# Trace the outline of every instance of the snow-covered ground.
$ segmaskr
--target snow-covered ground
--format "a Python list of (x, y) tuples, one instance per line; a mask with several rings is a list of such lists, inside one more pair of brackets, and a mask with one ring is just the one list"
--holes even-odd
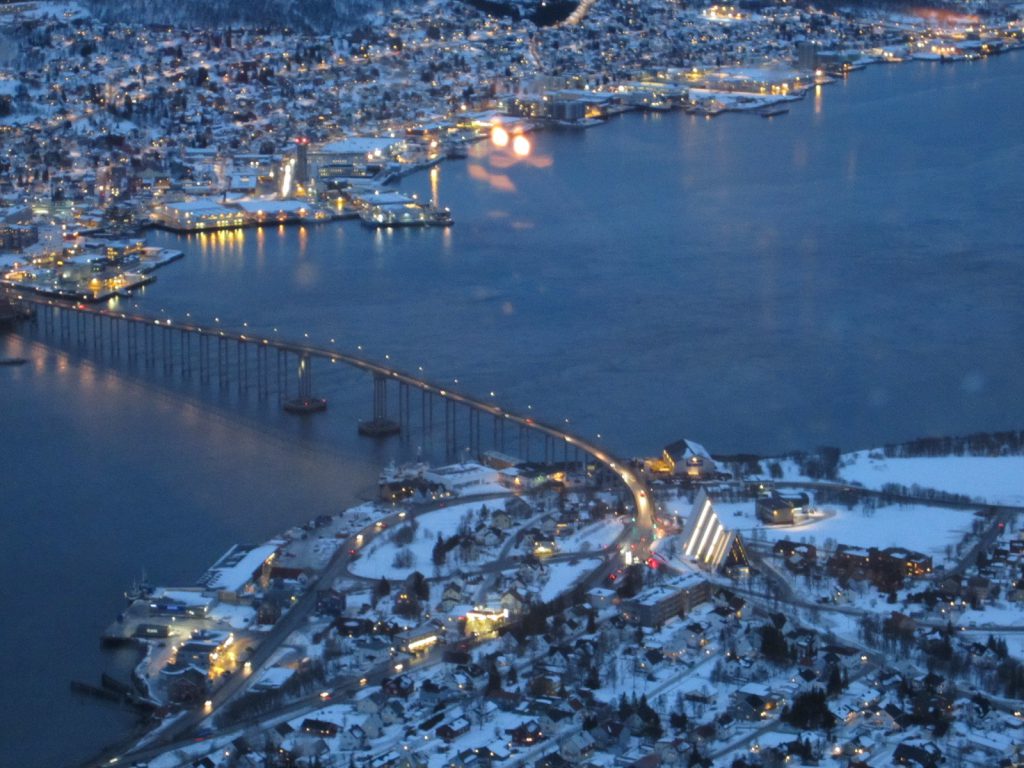
[(915, 484), (921, 487), (965, 495), (992, 503), (1019, 505), (1024, 506), (1024, 456), (985, 457), (977, 456), (922, 457), (906, 458), (885, 458), (879, 450), (857, 452), (843, 455), (839, 472), (840, 478), (852, 483), (859, 483), (868, 488), (877, 489), (888, 483), (896, 483), (910, 487)]
[(607, 518), (584, 527), (573, 533), (558, 540), (559, 547), (562, 552), (580, 552), (597, 551), (612, 545), (617, 537), (623, 532), (623, 521), (613, 518)]
[(971, 511), (921, 505), (890, 505), (872, 509), (858, 506), (851, 510), (844, 507), (828, 507), (816, 521), (794, 526), (763, 526), (756, 523), (751, 502), (715, 503), (714, 508), (725, 525), (740, 530), (745, 538), (754, 539), (762, 537), (771, 542), (787, 539), (811, 543), (820, 548), (827, 538), (850, 546), (883, 548), (898, 546), (929, 554), (937, 564), (945, 560), (947, 546), (954, 546), (970, 528), (975, 518)]
[(229, 624), (233, 629), (247, 629), (255, 625), (256, 613), (255, 609), (249, 606), (235, 605), (231, 605), (224, 603), (218, 603), (210, 612), (211, 619)]
[[(1024, 633), (1024, 608), (1018, 603), (998, 603), (994, 604), (986, 604), (983, 610), (965, 609), (958, 620), (961, 626), (985, 628), (986, 627), (1019, 627)], [(1024, 644), (1024, 636), (1020, 640)]]
[[(405, 579), (415, 571), (430, 575), (434, 573), (432, 554), (439, 533), (446, 538), (456, 534), (463, 519), (470, 514), (476, 521), (481, 507), (486, 506), (491, 512), (505, 508), (506, 499), (489, 499), (485, 502), (478, 501), (456, 504), (423, 514), (416, 518), (417, 527), (412, 541), (408, 544), (399, 544), (394, 541), (395, 534), (410, 522), (402, 522), (384, 532), (364, 547), (361, 556), (350, 565), (350, 573), (370, 578), (385, 577), (392, 580)], [(399, 551), (407, 549), (412, 553), (410, 564), (406, 566), (395, 565), (395, 558)], [(449, 555), (449, 564), (453, 568), (458, 566), (450, 564), (455, 555)]]
[(568, 561), (550, 563), (546, 565), (548, 572), (548, 579), (540, 592), (540, 601), (547, 602), (555, 599), (558, 595), (571, 589), (574, 583), (590, 572), (599, 567), (601, 560), (597, 558), (589, 558), (574, 562)]

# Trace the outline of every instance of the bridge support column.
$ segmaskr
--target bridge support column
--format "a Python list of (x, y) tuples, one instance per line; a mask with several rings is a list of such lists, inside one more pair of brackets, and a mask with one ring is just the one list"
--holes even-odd
[(261, 345), (256, 347), (257, 387), (258, 398), (261, 400), (266, 400), (269, 394), (267, 354), (267, 350), (266, 346)]
[(227, 347), (227, 340), (222, 336), (218, 336), (217, 341), (217, 356), (218, 380), (220, 389), (223, 390), (227, 388), (229, 383), (229, 364), (230, 366), (229, 353)]
[(248, 390), (248, 352), (246, 343), (243, 340), (236, 342), (236, 362), (238, 374), (238, 393), (242, 394)]
[(287, 351), (278, 348), (276, 358), (276, 378), (279, 403), (282, 402), (288, 398), (288, 383), (286, 371), (287, 367)]
[(187, 331), (179, 328), (180, 372), (182, 379), (190, 378), (192, 373), (191, 346), (191, 334)]
[[(401, 424), (388, 419), (387, 412), (387, 392), (388, 378), (382, 373), (373, 373), (373, 412), (372, 419), (368, 421), (361, 421), (358, 426), (358, 433), (364, 436), (381, 438), (401, 433)], [(401, 408), (402, 394), (399, 390), (399, 418), (401, 419)]]
[(296, 369), (298, 396), (292, 399), (287, 399), (283, 404), (283, 409), (288, 412), (301, 415), (325, 411), (328, 403), (325, 399), (313, 396), (312, 391), (312, 359), (308, 353), (302, 351), (298, 358), (298, 364)]
[(163, 327), (160, 332), (161, 338), (161, 350), (163, 366), (165, 375), (173, 374), (174, 364), (173, 337), (171, 328), (167, 327)]
[(445, 435), (445, 453), (446, 461), (450, 459), (452, 452), (452, 442), (453, 444), (452, 434), (454, 426), (454, 414), (450, 417), (449, 413), (451, 405), (449, 399), (443, 399), (444, 409)]

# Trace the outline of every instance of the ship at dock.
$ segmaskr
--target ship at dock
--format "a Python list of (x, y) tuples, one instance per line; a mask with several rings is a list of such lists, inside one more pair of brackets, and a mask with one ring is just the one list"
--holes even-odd
[(359, 218), (364, 225), (373, 228), (429, 226), (449, 226), (453, 224), (450, 209), (421, 203), (413, 197), (395, 191), (377, 191), (366, 194), (358, 194), (353, 196)]

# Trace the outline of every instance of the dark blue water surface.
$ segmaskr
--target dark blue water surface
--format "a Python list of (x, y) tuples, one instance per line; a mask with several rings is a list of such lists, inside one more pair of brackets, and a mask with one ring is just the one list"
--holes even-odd
[[(1024, 55), (1016, 53), (971, 64), (918, 63), (873, 68), (808, 95), (784, 116), (725, 115), (712, 120), (680, 114), (627, 115), (588, 131), (536, 134), (527, 161), (478, 144), (470, 157), (404, 180), (402, 187), (451, 207), (457, 224), (449, 230), (372, 232), (355, 222), (193, 237), (154, 233), (150, 241), (187, 252), (135, 301), (145, 311), (198, 318), (323, 344), (370, 355), (458, 387), (575, 427), (621, 454), (647, 454), (684, 435), (719, 451), (772, 452), (830, 444), (850, 450), (918, 436), (1024, 427), (1024, 279), (1024, 102)], [(396, 444), (371, 445), (354, 437), (355, 421), (369, 414), (369, 385), (356, 374), (320, 379), (332, 409), (315, 420), (294, 420), (254, 398), (161, 383), (8, 337), (2, 351), (32, 358), (27, 367), (0, 370), (0, 483), (3, 505), (0, 677), (4, 684), (0, 753), (26, 768), (72, 763), (126, 731), (127, 717), (69, 696), (69, 679), (94, 680), (106, 662), (96, 638), (120, 608), (119, 593), (142, 567), (158, 582), (190, 582), (231, 542), (257, 540), (368, 493), (380, 464), (400, 453)]]

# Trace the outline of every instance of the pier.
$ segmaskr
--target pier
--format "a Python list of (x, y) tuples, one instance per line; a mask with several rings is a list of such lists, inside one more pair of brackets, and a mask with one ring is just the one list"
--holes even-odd
[(327, 408), (326, 400), (317, 396), (313, 381), (314, 363), (341, 364), (369, 375), (372, 382), (372, 408), (369, 419), (358, 422), (358, 433), (367, 437), (432, 440), (440, 435), (447, 460), (459, 458), (464, 450), (477, 456), (488, 450), (517, 454), (522, 460), (584, 471), (591, 464), (602, 466), (625, 484), (635, 503), (639, 528), (649, 532), (652, 525), (649, 490), (644, 477), (633, 467), (592, 442), (569, 431), (505, 409), (495, 403), (464, 394), (378, 362), (333, 349), (188, 321), (121, 311), (25, 294), (14, 297), (32, 317), (19, 325), (24, 334), (102, 362), (121, 363), (170, 378), (195, 381), (223, 392), (235, 391), (242, 396), (254, 393), (259, 400), (276, 399), (282, 409), (306, 419)]

